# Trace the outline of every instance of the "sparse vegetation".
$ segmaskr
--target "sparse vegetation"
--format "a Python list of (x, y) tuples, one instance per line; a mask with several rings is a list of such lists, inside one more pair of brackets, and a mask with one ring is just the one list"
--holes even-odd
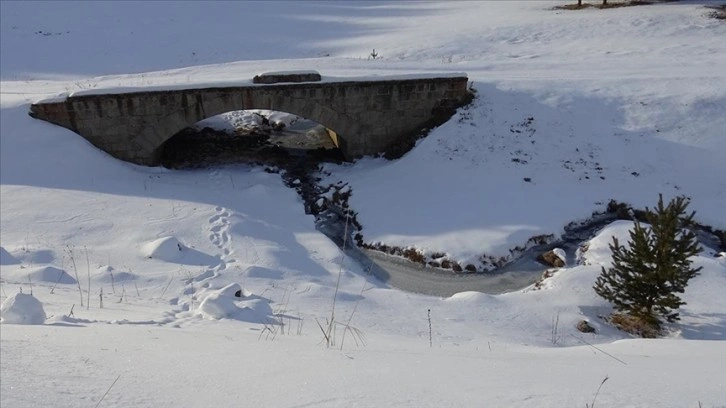
[[(333, 299), (330, 318), (326, 319), (325, 324), (316, 319), (316, 322), (321, 330), (326, 347), (330, 348), (336, 346), (336, 333), (338, 324), (343, 327), (343, 338), (340, 345), (341, 351), (344, 344), (346, 334), (350, 333), (357, 346), (365, 345), (365, 340), (362, 331), (357, 328), (350, 325), (353, 317), (357, 309), (358, 303), (356, 303), (346, 323), (342, 323), (337, 321), (335, 316), (335, 312), (340, 285), (341, 278), (343, 274), (343, 266), (345, 258), (345, 253), (341, 251), (341, 258)], [(343, 238), (342, 248), (345, 249), (347, 242), (348, 231), (350, 226), (350, 217), (346, 215), (345, 232)], [(366, 289), (364, 285), (361, 294)]]
[(646, 207), (645, 217), (650, 226), (645, 228), (636, 218), (634, 229), (631, 230), (627, 248), (619, 243), (616, 237), (609, 246), (613, 257), (613, 266), (607, 269), (603, 268), (593, 288), (597, 294), (612, 303), (617, 311), (622, 312), (623, 316), (615, 315), (611, 318), (611, 322), (620, 328), (631, 333), (645, 337), (654, 337), (660, 332), (661, 326), (660, 317), (670, 322), (680, 319), (678, 314), (675, 310), (686, 303), (677, 295), (683, 292), (690, 279), (696, 276), (702, 267), (692, 268), (690, 258), (700, 252), (695, 233), (688, 229), (693, 223), (695, 212), (685, 215), (689, 200), (681, 196), (675, 198), (665, 205), (661, 194), (656, 208), (652, 211)]
[(80, 297), (80, 304), (83, 308), (83, 295), (82, 290), (80, 284), (80, 280), (78, 275), (78, 271), (75, 262), (74, 247), (70, 245), (66, 245), (66, 251), (69, 257), (70, 263), (73, 268), (75, 276), (76, 282), (77, 283)]
[(710, 15), (712, 18), (724, 21), (726, 21), (726, 4), (722, 5), (711, 6), (711, 8), (716, 9)]
[(595, 403), (598, 396), (602, 387), (604, 384), (604, 383), (610, 378), (606, 375), (602, 381), (597, 389), (596, 393), (595, 393), (591, 404), (586, 404), (586, 408), (593, 408), (595, 407)]
[(432, 348), (432, 330), (431, 313), (431, 309), (428, 309), (427, 315), (429, 334), (429, 340), (430, 348)]
[(590, 8), (606, 9), (613, 8), (648, 5), (660, 2), (657, 0), (650, 1), (642, 0), (624, 0), (612, 2), (608, 0), (604, 0), (597, 2), (583, 3), (583, 0), (578, 0), (576, 4), (569, 4), (555, 7), (555, 9), (568, 10), (578, 10)]
[(615, 313), (608, 318), (609, 322), (616, 327), (621, 330), (643, 338), (657, 338), (661, 333), (660, 328), (642, 319), (634, 317), (628, 314), (622, 313)]
[(559, 324), (560, 312), (558, 311), (556, 315), (557, 316), (553, 316), (552, 321), (551, 340), (550, 338), (552, 344), (555, 345), (557, 344), (559, 339), (558, 330)]
[(97, 408), (99, 407), (101, 403), (105, 398), (116, 383), (119, 379), (121, 375), (119, 374), (113, 382), (105, 392), (99, 400), (95, 406), (95, 408)]

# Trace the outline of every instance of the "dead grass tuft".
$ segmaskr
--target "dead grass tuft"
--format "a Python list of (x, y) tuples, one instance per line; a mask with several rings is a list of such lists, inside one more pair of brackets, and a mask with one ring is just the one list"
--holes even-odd
[(426, 259), (424, 255), (420, 252), (413, 248), (408, 248), (403, 250), (403, 256), (407, 258), (413, 262), (426, 265)]
[(644, 338), (658, 338), (662, 333), (659, 322), (655, 319), (648, 319), (623, 313), (615, 313), (608, 318), (609, 322), (619, 329), (631, 334)]
[(559, 6), (555, 6), (554, 9), (559, 10), (580, 10), (588, 8), (593, 7), (592, 5), (587, 3), (584, 3), (580, 5), (576, 4), (571, 4)]
[(724, 5), (718, 6), (714, 6), (715, 11), (710, 14), (710, 17), (714, 18), (719, 20), (726, 21), (726, 4)]
[(601, 1), (595, 1), (595, 3), (570, 4), (559, 6), (554, 7), (554, 9), (561, 10), (581, 10), (591, 8), (604, 9), (608, 9), (624, 7), (636, 6), (649, 5), (655, 3), (652, 1), (641, 0), (625, 1), (612, 1), (612, 0), (605, 4)]

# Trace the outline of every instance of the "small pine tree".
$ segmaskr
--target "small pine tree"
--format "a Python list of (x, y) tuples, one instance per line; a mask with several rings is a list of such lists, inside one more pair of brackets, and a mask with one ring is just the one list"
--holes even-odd
[(619, 243), (615, 236), (609, 247), (612, 253), (613, 261), (612, 267), (606, 270), (604, 267), (593, 288), (598, 295), (614, 304), (615, 309), (656, 328), (660, 328), (659, 315), (671, 322), (679, 319), (679, 314), (673, 311), (686, 303), (677, 295), (683, 293), (690, 279), (698, 275), (702, 267), (692, 268), (689, 258), (699, 253), (699, 249), (695, 233), (687, 228), (693, 225), (694, 211), (686, 216), (686, 209), (690, 200), (681, 196), (675, 198), (665, 207), (661, 194), (655, 211), (645, 208), (645, 218), (651, 227), (645, 228), (636, 219), (634, 229), (629, 231), (630, 239), (627, 248)]

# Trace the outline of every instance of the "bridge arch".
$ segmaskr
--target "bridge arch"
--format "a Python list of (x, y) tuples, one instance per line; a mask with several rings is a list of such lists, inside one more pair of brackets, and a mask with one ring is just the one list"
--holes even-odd
[(152, 143), (155, 147), (152, 153), (153, 161), (157, 164), (164, 145), (167, 140), (181, 131), (205, 119), (232, 111), (262, 109), (289, 113), (318, 123), (335, 131), (337, 147), (343, 152), (346, 148), (346, 141), (336, 136), (354, 134), (364, 131), (357, 120), (337, 111), (330, 107), (336, 95), (329, 92), (325, 97), (329, 103), (320, 103), (320, 91), (316, 89), (305, 92), (281, 92), (275, 89), (266, 89), (262, 90), (246, 89), (239, 91), (232, 91), (228, 89), (219, 89), (194, 95), (193, 100), (181, 101), (182, 109), (171, 114), (178, 117), (155, 125)]
[(93, 94), (77, 94), (60, 101), (44, 101), (31, 105), (30, 116), (66, 127), (81, 135), (99, 148), (120, 159), (143, 165), (158, 165), (160, 148), (164, 142), (183, 129), (208, 117), (235, 110), (264, 109), (289, 112), (325, 125), (337, 132), (339, 147), (347, 159), (386, 152), (427, 128), (446, 122), (457, 108), (469, 102), (472, 96), (467, 88), (468, 78), (462, 74), (445, 74), (437, 76), (390, 78), (371, 80), (348, 80), (260, 85), (251, 83), (245, 86), (111, 93), (102, 94), (100, 90), (92, 90)]
[(165, 141), (157, 150), (159, 164), (168, 168), (184, 168), (223, 164), (262, 163), (273, 165), (281, 165), (291, 161), (296, 162), (308, 160), (341, 162), (344, 158), (337, 142), (337, 132), (318, 122), (288, 112), (254, 109), (256, 110), (235, 110), (204, 119), (182, 130)]

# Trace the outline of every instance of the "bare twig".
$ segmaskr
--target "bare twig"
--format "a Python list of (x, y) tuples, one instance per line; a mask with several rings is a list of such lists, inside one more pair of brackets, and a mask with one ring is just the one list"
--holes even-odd
[(430, 348), (432, 348), (432, 330), (431, 313), (431, 309), (428, 309), (428, 318), (429, 336)]
[[(343, 266), (345, 258), (345, 253), (341, 250), (341, 259), (339, 267), (339, 272), (336, 283), (331, 311), (331, 316), (328, 322), (327, 331), (324, 336), (328, 347), (334, 346), (332, 331), (334, 330), (335, 322), (335, 310), (337, 298), (337, 295), (339, 291), (340, 283), (343, 272)], [(346, 221), (344, 233), (343, 244), (343, 251), (346, 245), (348, 232), (349, 222), (349, 217), (350, 216), (346, 215)]]
[[(363, 338), (362, 333), (359, 329), (349, 326), (360, 302), (363, 297), (362, 295), (366, 288), (368, 282), (365, 281), (360, 293), (360, 295), (356, 302), (352, 311), (347, 321), (344, 326), (344, 331), (343, 336), (341, 340), (341, 344), (340, 348), (342, 351), (347, 331), (348, 332), (351, 332), (351, 335), (356, 343), (356, 346), (359, 346), (359, 338), (361, 343), (363, 344), (365, 343)], [(358, 339), (356, 339), (357, 335)]]
[(173, 276), (169, 281), (165, 288), (163, 290), (160, 296), (160, 298), (163, 298), (164, 295), (166, 291), (167, 291), (173, 280)]
[(623, 365), (627, 365), (627, 363), (620, 359), (608, 353), (588, 342), (574, 335), (570, 334), (571, 336), (589, 346), (600, 352), (613, 359), (623, 364)]
[(68, 245), (65, 247), (74, 270), (75, 277), (77, 282), (80, 298), (80, 304), (82, 308), (83, 306), (83, 296), (77, 269), (74, 256), (74, 249), (72, 246)]
[(125, 293), (125, 285), (122, 285), (122, 292), (119, 299), (117, 303), (122, 303), (124, 299)]
[(324, 329), (322, 325), (318, 319), (315, 319), (315, 320), (322, 332), (324, 339), (329, 346), (330, 342), (329, 337), (329, 332), (326, 331), (326, 329)]
[(62, 278), (65, 272), (64, 273), (65, 261), (64, 263), (65, 257), (63, 257), (62, 265), (58, 275), (58, 278), (51, 289), (50, 293), (53, 294), (55, 289)]
[(558, 310), (556, 317), (553, 317), (552, 322), (551, 341), (553, 345), (556, 345), (558, 341), (558, 329), (560, 313)]
[(88, 281), (87, 302), (87, 310), (89, 310), (90, 306), (91, 281), (90, 270), (90, 264), (89, 259), (88, 250), (86, 246), (84, 246), (84, 248), (87, 264), (87, 275)]
[(296, 333), (298, 336), (302, 334), (303, 320), (300, 313), (299, 308), (298, 311), (298, 322), (297, 329)]
[(116, 383), (120, 377), (121, 375), (119, 374), (112, 384), (110, 386), (103, 395), (94, 408), (98, 408), (99, 407), (101, 403)]
[(600, 384), (593, 398), (592, 403), (591, 405), (586, 404), (586, 408), (594, 408), (595, 406), (595, 402), (598, 396), (601, 389), (604, 384), (609, 378), (607, 375), (605, 377)]

